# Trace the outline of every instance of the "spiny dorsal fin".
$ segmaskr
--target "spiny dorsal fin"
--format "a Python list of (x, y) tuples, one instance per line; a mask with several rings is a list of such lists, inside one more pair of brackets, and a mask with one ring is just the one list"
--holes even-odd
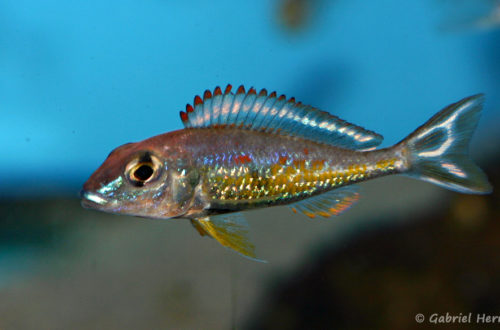
[(191, 220), (192, 224), (201, 236), (209, 236), (217, 240), (222, 245), (231, 249), (248, 258), (256, 261), (265, 262), (265, 261), (257, 258), (254, 250), (255, 248), (248, 238), (249, 234), (249, 229), (248, 225), (241, 214), (237, 213), (233, 213), (231, 214), (227, 214), (201, 218)]
[(288, 206), (296, 213), (298, 211), (311, 218), (315, 218), (317, 216), (327, 217), (336, 216), (349, 209), (359, 198), (358, 187), (355, 185), (349, 185), (306, 199)]
[(377, 133), (349, 123), (329, 113), (301, 103), (292, 98), (288, 99), (283, 95), (278, 97), (275, 91), (269, 95), (264, 88), (259, 93), (252, 87), (246, 93), (244, 87), (240, 86), (235, 93), (231, 92), (232, 86), (228, 85), (223, 93), (220, 87), (216, 87), (213, 93), (208, 90), (204, 93), (203, 99), (199, 96), (194, 97), (194, 107), (188, 104), (185, 112), (180, 112), (181, 120), (186, 128), (217, 127), (238, 127), (251, 130), (258, 130), (267, 132), (301, 137), (315, 141), (350, 149), (367, 149), (379, 145), (382, 141), (383, 137)]

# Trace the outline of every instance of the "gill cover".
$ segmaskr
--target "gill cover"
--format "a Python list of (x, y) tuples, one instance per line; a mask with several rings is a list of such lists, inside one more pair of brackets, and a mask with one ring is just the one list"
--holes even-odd
[(172, 204), (177, 210), (179, 214), (177, 216), (184, 215), (192, 207), (195, 202), (196, 190), (200, 180), (199, 171), (182, 160), (178, 160), (176, 166), (170, 170), (170, 183), (168, 188), (169, 190), (169, 198)]

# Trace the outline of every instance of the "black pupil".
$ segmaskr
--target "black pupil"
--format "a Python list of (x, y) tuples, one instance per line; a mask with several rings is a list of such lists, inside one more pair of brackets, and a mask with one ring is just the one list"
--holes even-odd
[(149, 179), (153, 174), (153, 168), (149, 165), (141, 165), (140, 167), (135, 170), (134, 175), (135, 178), (140, 181), (145, 181)]

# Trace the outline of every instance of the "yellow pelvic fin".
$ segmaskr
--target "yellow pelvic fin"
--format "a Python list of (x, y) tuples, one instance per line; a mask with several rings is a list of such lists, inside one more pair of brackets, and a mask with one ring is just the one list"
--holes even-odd
[(257, 261), (264, 261), (256, 258), (255, 248), (248, 238), (249, 234), (249, 229), (248, 225), (240, 213), (236, 213), (234, 214), (214, 216), (195, 219), (191, 221), (193, 225), (202, 236), (209, 236), (217, 240), (220, 244), (233, 250), (248, 258)]
[(210, 234), (206, 231), (205, 230), (201, 224), (196, 220), (191, 219), (190, 221), (193, 226), (198, 232), (201, 236), (209, 236), (210, 238)]

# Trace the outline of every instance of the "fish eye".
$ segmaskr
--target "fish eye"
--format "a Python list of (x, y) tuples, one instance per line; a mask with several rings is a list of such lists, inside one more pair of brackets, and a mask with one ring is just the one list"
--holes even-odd
[(161, 166), (161, 162), (157, 158), (147, 153), (138, 156), (128, 164), (125, 171), (126, 175), (128, 179), (134, 186), (141, 187), (145, 184), (153, 180), (158, 177), (160, 170)]
[(153, 175), (154, 171), (152, 164), (139, 164), (139, 167), (134, 170), (132, 174), (135, 180), (140, 181), (146, 181)]

